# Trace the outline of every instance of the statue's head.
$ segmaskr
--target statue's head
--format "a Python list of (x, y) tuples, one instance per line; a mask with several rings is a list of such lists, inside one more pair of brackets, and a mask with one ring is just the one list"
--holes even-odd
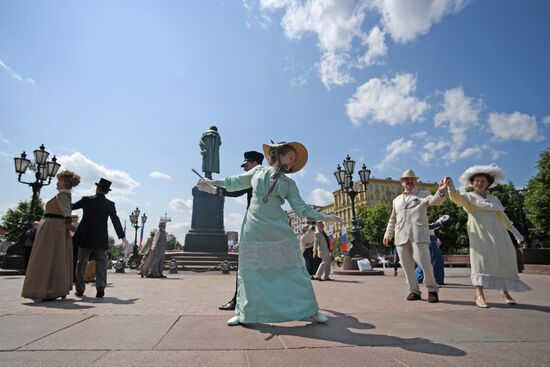
[(215, 126), (211, 126), (209, 129), (211, 130), (218, 131), (218, 128)]

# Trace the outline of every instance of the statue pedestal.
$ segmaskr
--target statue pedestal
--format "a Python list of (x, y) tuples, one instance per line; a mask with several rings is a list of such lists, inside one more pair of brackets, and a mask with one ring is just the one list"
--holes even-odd
[(193, 199), (193, 207), (191, 227), (185, 238), (184, 251), (189, 252), (209, 252), (228, 253), (228, 239), (224, 229), (223, 217), (225, 197), (210, 194), (200, 191), (197, 187), (193, 187), (192, 191)]

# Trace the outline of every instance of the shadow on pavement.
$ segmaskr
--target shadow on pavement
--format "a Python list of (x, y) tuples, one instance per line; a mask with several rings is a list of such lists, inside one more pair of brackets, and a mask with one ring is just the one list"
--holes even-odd
[(247, 325), (246, 327), (264, 333), (272, 334), (269, 338), (274, 337), (272, 335), (298, 337), (340, 343), (347, 345), (358, 346), (373, 346), (396, 347), (414, 352), (427, 354), (458, 357), (467, 355), (463, 350), (447, 345), (433, 342), (428, 339), (419, 337), (413, 338), (404, 338), (387, 335), (379, 334), (358, 333), (351, 331), (351, 329), (362, 330), (368, 330), (375, 329), (374, 325), (361, 322), (356, 318), (345, 314), (330, 310), (327, 310), (337, 317), (329, 317), (329, 323), (325, 325), (316, 323), (300, 326), (288, 326), (274, 325), (270, 328), (266, 328), (264, 324)]
[(61, 309), (88, 309), (94, 307), (92, 306), (76, 304), (77, 300), (69, 299), (61, 300), (39, 302), (35, 302), (23, 303), (23, 305), (34, 307), (50, 308)]
[(133, 304), (138, 300), (141, 298), (133, 298), (125, 300), (124, 299), (120, 299), (116, 297), (112, 297), (106, 296), (101, 298), (97, 298), (92, 296), (88, 297), (89, 296), (84, 296), (77, 302), (86, 303), (104, 303), (119, 304), (124, 305), (129, 304)]
[[(488, 300), (489, 308), (502, 309), (506, 309), (511, 310), (509, 309), (522, 310), (529, 310), (538, 311), (546, 313), (550, 313), (550, 307), (546, 306), (525, 304), (521, 304), (511, 305), (503, 303), (495, 303)], [(466, 306), (470, 305), (474, 308), (477, 308), (474, 303), (473, 298), (472, 301), (458, 301), (440, 300), (440, 304), (441, 303), (456, 305), (466, 305)]]

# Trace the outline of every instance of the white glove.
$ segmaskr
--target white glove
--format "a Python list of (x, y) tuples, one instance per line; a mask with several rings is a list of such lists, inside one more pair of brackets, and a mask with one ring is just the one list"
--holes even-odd
[(206, 192), (212, 194), (217, 194), (217, 187), (213, 186), (212, 183), (214, 181), (207, 179), (199, 179), (198, 183), (197, 184), (197, 188), (201, 191)]
[(323, 221), (332, 222), (336, 222), (341, 223), (344, 221), (343, 218), (336, 215), (323, 215), (322, 219)]
[(129, 247), (130, 245), (130, 244), (127, 240), (126, 238), (122, 238), (121, 240), (124, 244), (125, 248)]
[(509, 229), (509, 230), (514, 236), (518, 244), (520, 244), (524, 242), (524, 236), (512, 225)]

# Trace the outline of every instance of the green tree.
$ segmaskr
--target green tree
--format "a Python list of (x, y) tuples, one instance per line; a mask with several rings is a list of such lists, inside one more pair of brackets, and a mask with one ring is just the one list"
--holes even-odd
[(392, 202), (381, 202), (371, 209), (365, 206), (358, 207), (358, 217), (360, 218), (362, 239), (364, 246), (375, 249), (376, 251), (385, 253), (387, 251), (383, 247), (383, 238), (392, 209)]
[(527, 184), (527, 190), (525, 198), (525, 210), (528, 220), (531, 225), (529, 229), (530, 239), (536, 243), (544, 247), (550, 247), (550, 193), (548, 190), (550, 186), (550, 147), (540, 153), (540, 158), (537, 164), (538, 169), (538, 173), (529, 180)]
[(429, 207), (428, 212), (429, 222), (433, 223), (439, 218), (444, 215), (449, 215), (450, 218), (443, 227), (437, 230), (436, 234), (442, 244), (441, 249), (444, 254), (452, 254), (464, 248), (469, 248), (469, 242), (467, 233), (466, 224), (468, 219), (467, 214), (462, 208), (456, 205), (447, 197), (444, 201), (442, 205)]
[(177, 240), (176, 236), (172, 234), (168, 234), (167, 236), (168, 240), (167, 243), (166, 250), (181, 250), (184, 248), (183, 247), (179, 241)]
[(108, 248), (106, 252), (108, 258), (111, 259), (117, 259), (121, 257), (123, 253), (123, 249), (119, 246), (115, 245), (115, 240), (112, 236), (108, 236)]
[[(2, 218), (1, 227), (6, 230), (5, 238), (7, 242), (16, 243), (20, 236), (21, 236), (29, 214), (30, 206), (30, 200), (28, 201), (22, 201), (13, 209), (8, 209), (6, 213)], [(43, 203), (39, 197), (35, 210), (33, 221), (40, 220), (44, 214)]]

